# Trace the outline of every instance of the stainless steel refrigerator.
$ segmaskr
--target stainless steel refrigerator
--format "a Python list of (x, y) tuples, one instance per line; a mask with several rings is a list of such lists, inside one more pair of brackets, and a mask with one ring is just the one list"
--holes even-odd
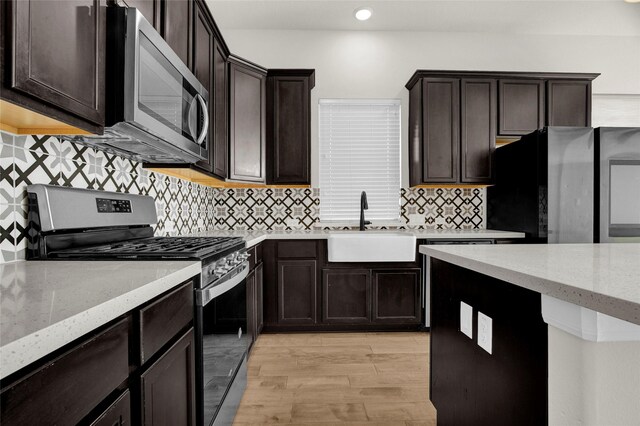
[(520, 140), (497, 149), (495, 155), (496, 169), (495, 184), (487, 189), (487, 224), (488, 228), (525, 232), (529, 242), (558, 243), (625, 242), (640, 241), (640, 128), (616, 128), (548, 127), (526, 135)]

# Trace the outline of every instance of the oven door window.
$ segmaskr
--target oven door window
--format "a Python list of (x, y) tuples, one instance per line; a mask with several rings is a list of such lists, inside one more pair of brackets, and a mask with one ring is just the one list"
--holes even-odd
[(246, 355), (250, 341), (250, 337), (247, 333), (246, 283), (243, 282), (230, 290), (215, 298), (203, 308), (203, 363), (204, 397), (204, 414), (205, 424), (212, 420), (218, 410), (227, 390), (230, 386), (237, 371)]
[(610, 177), (609, 181), (610, 185), (609, 190), (610, 197), (609, 204), (609, 236), (614, 237), (640, 237), (640, 160), (610, 160)]

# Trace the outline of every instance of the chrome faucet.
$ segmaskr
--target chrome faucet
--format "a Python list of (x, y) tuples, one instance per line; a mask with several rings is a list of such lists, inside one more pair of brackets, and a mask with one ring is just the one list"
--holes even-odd
[(361, 203), (360, 214), (360, 223), (359, 230), (363, 232), (366, 228), (364, 226), (372, 223), (369, 221), (365, 221), (364, 210), (368, 210), (368, 205), (366, 193), (365, 191), (362, 191), (361, 196), (360, 205)]

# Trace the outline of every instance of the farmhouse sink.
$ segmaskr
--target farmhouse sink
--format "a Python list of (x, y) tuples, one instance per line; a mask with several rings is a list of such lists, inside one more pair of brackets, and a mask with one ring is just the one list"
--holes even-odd
[(331, 233), (328, 238), (328, 258), (329, 262), (411, 262), (415, 261), (416, 253), (416, 236), (405, 233), (378, 231), (366, 231), (364, 232), (339, 232)]

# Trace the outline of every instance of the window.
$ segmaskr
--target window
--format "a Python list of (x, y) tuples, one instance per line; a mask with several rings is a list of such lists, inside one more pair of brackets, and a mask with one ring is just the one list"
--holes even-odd
[(400, 100), (334, 100), (322, 99), (319, 104), (320, 176), (320, 218), (321, 222), (334, 221), (353, 221), (359, 219), (361, 191), (366, 191), (368, 200), (367, 220), (400, 220)]

